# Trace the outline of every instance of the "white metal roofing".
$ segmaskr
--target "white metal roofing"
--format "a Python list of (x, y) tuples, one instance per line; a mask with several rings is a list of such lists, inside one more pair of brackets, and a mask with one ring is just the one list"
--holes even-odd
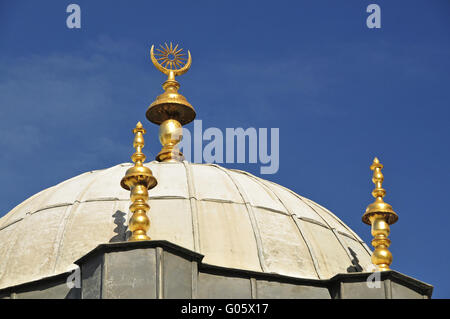
[[(243, 171), (231, 170), (213, 164), (173, 163), (152, 162), (147, 164), (152, 170), (159, 183), (150, 193), (150, 229), (148, 234), (152, 239), (166, 240), (203, 254), (205, 263), (233, 268), (276, 273), (303, 278), (327, 279), (338, 273), (346, 273), (351, 266), (358, 264), (364, 272), (371, 270), (370, 250), (354, 232), (327, 209), (277, 184), (261, 179)], [(129, 206), (129, 192), (120, 187), (120, 181), (131, 164), (125, 163), (106, 169), (84, 173), (40, 192), (17, 206), (0, 220), (0, 289), (64, 272), (74, 267), (73, 262), (101, 243), (125, 240), (126, 226), (130, 217)]]

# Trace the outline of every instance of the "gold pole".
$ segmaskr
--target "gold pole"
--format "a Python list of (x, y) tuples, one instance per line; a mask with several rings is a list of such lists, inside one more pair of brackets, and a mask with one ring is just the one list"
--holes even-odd
[(150, 208), (148, 204), (148, 189), (151, 189), (157, 185), (156, 178), (152, 175), (152, 171), (147, 167), (143, 165), (146, 157), (142, 150), (144, 146), (144, 138), (143, 136), (146, 132), (141, 123), (142, 122), (138, 122), (135, 129), (133, 129), (133, 134), (135, 134), (133, 145), (136, 151), (131, 157), (132, 161), (136, 164), (132, 168), (128, 169), (121, 181), (121, 186), (127, 190), (131, 190), (130, 197), (131, 201), (130, 210), (133, 214), (129, 222), (129, 227), (133, 235), (128, 239), (131, 241), (150, 240), (150, 236), (147, 236), (147, 232), (150, 226), (150, 221), (147, 214)]
[(391, 242), (388, 238), (390, 231), (390, 225), (395, 223), (398, 219), (397, 214), (393, 211), (392, 206), (384, 202), (383, 198), (387, 192), (382, 187), (384, 177), (381, 171), (383, 167), (379, 160), (375, 157), (370, 168), (373, 172), (373, 176), (372, 181), (375, 185), (375, 189), (372, 191), (372, 195), (375, 199), (375, 201), (367, 207), (366, 211), (362, 218), (363, 222), (371, 226), (371, 233), (374, 237), (372, 241), (372, 245), (375, 249), (372, 254), (371, 260), (379, 271), (389, 270), (389, 267), (392, 262), (392, 255), (388, 248)]
[(182, 126), (194, 120), (196, 114), (194, 109), (184, 96), (178, 92), (180, 85), (176, 80), (175, 77), (186, 73), (190, 68), (192, 61), (191, 55), (188, 50), (187, 57), (183, 50), (176, 45), (166, 43), (158, 48), (152, 46), (150, 52), (151, 60), (157, 69), (168, 76), (167, 80), (163, 84), (164, 91), (149, 107), (146, 113), (147, 119), (151, 122), (160, 125), (159, 136), (160, 141), (163, 147), (156, 157), (156, 160), (162, 162), (174, 162), (181, 161), (185, 158), (180, 151), (178, 145), (182, 139)]

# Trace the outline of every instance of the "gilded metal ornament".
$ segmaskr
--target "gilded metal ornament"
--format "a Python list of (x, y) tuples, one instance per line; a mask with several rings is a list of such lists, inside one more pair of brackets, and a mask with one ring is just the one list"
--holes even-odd
[(166, 42), (157, 49), (153, 44), (150, 51), (151, 60), (157, 69), (168, 76), (167, 80), (162, 85), (164, 91), (147, 109), (146, 116), (149, 121), (160, 126), (159, 138), (163, 147), (156, 157), (156, 160), (167, 162), (180, 161), (184, 159), (183, 155), (180, 151), (178, 145), (182, 138), (182, 126), (194, 120), (196, 115), (195, 110), (185, 97), (178, 92), (180, 85), (174, 78), (185, 73), (189, 70), (192, 62), (192, 57), (188, 50), (187, 57), (182, 48), (179, 48), (178, 44), (174, 46), (171, 41), (169, 46)]
[(131, 157), (131, 158), (135, 165), (129, 169), (127, 171), (121, 182), (122, 189), (123, 188), (131, 191), (130, 196), (131, 201), (130, 210), (132, 213), (128, 226), (132, 234), (128, 241), (133, 241), (150, 240), (150, 236), (147, 236), (147, 232), (150, 226), (150, 221), (147, 214), (150, 208), (148, 201), (148, 189), (153, 189), (157, 184), (156, 179), (149, 168), (143, 165), (146, 157), (142, 150), (144, 146), (144, 139), (143, 135), (147, 132), (139, 121), (133, 130), (133, 134), (135, 134), (133, 145), (136, 151)]
[(151, 57), (152, 61), (159, 71), (169, 76), (169, 79), (174, 79), (174, 76), (178, 76), (183, 74), (187, 72), (191, 65), (192, 60), (190, 52), (188, 50), (188, 58), (186, 58), (182, 48), (178, 49), (178, 44), (173, 47), (172, 43), (171, 41), (169, 47), (166, 42), (164, 46), (160, 45), (160, 48), (155, 48), (158, 53), (154, 53), (154, 45), (152, 45), (151, 52)]
[(374, 237), (372, 241), (372, 245), (375, 249), (372, 254), (371, 258), (372, 262), (377, 268), (380, 271), (388, 270), (392, 262), (392, 255), (388, 248), (392, 242), (388, 238), (390, 231), (390, 225), (395, 223), (398, 219), (398, 215), (393, 211), (392, 206), (385, 202), (384, 202), (383, 198), (387, 192), (382, 187), (384, 177), (381, 171), (383, 166), (376, 156), (370, 168), (373, 172), (373, 176), (372, 181), (375, 185), (375, 189), (372, 191), (372, 195), (376, 200), (368, 206), (362, 218), (363, 222), (371, 226), (371, 233)]

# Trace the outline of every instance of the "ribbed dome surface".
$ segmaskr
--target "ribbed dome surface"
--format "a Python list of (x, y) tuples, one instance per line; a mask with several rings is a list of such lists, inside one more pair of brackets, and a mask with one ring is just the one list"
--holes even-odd
[[(226, 169), (217, 165), (205, 164), (152, 162), (148, 164), (158, 181), (158, 185), (150, 191), (150, 226), (149, 235), (152, 239), (167, 240), (205, 255), (203, 262), (226, 267), (275, 273), (302, 278), (327, 279), (338, 273), (370, 270), (370, 250), (354, 232), (327, 209), (279, 185), (256, 177), (246, 172)], [(100, 244), (126, 240), (129, 216), (129, 192), (120, 188), (120, 181), (131, 164), (126, 163), (102, 170), (87, 172), (42, 191), (17, 206), (0, 220), (0, 288), (6, 287), (64, 272), (73, 267), (73, 262)]]

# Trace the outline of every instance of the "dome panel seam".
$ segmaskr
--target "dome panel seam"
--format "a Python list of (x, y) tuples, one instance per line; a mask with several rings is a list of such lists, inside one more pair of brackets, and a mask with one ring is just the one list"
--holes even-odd
[(200, 240), (199, 228), (198, 215), (198, 209), (196, 195), (196, 191), (195, 186), (192, 180), (192, 175), (191, 164), (186, 161), (182, 161), (183, 165), (185, 169), (186, 180), (188, 191), (191, 210), (191, 217), (193, 238), (194, 250), (201, 253)]
[[(93, 184), (99, 179), (99, 175), (98, 177), (92, 179), (84, 188), (79, 194), (78, 192), (77, 198), (71, 206), (70, 208), (67, 208), (67, 212), (61, 221), (59, 229), (61, 229), (61, 233), (56, 235), (60, 237), (60, 241), (56, 243), (56, 254), (55, 263), (53, 269), (53, 273), (57, 268), (60, 257), (60, 253), (64, 246), (64, 239), (66, 234), (66, 230), (70, 225), (73, 220), (74, 213), (82, 202), (80, 200), (88, 191)], [(100, 176), (104, 176), (107, 172), (119, 166), (117, 165), (112, 167), (102, 170)]]
[(257, 184), (266, 189), (266, 191), (269, 190), (278, 200), (288, 213), (288, 214), (294, 222), (295, 226), (304, 242), (307, 248), (313, 264), (314, 269), (318, 278), (321, 279), (318, 262), (314, 252), (304, 233), (301, 225), (299, 224), (295, 218), (296, 216), (290, 212), (288, 208), (281, 199), (275, 192), (253, 175), (250, 175), (250, 178), (254, 179)]
[(249, 204), (249, 200), (244, 188), (241, 185), (236, 179), (232, 177), (230, 173), (225, 169), (218, 165), (213, 165), (221, 171), (225, 173), (234, 185), (241, 196), (247, 210), (248, 215), (253, 231), (256, 244), (259, 262), (263, 272), (268, 272), (268, 267), (267, 267), (263, 253), (263, 246), (260, 232), (253, 208), (252, 204)]

